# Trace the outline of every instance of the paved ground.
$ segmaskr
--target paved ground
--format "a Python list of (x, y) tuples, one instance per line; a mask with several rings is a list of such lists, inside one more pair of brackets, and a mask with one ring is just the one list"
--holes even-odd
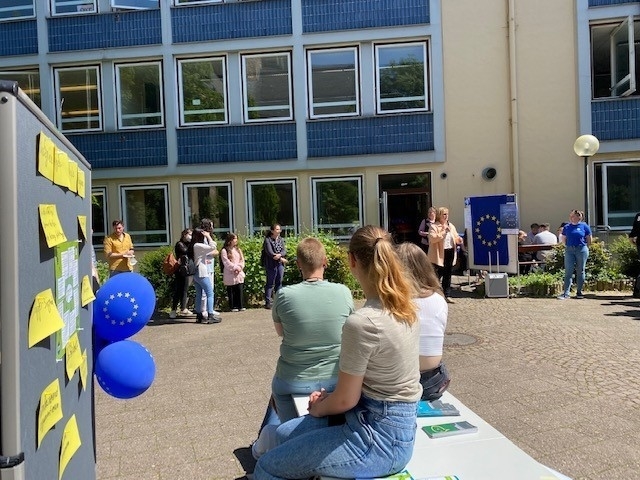
[[(587, 295), (585, 301), (529, 298), (495, 299), (476, 298), (463, 284), (451, 307), (444, 356), (453, 378), (451, 392), (515, 443), (539, 461), (577, 480), (582, 479), (640, 479), (640, 300), (615, 292)], [(125, 401), (110, 398), (96, 386), (97, 471), (99, 480), (186, 480), (241, 479), (254, 468), (249, 448), (262, 418), (278, 351), (278, 341), (267, 310), (259, 309), (225, 314), (221, 325), (200, 325), (186, 319), (171, 320), (160, 315), (134, 338), (152, 351), (158, 367), (154, 385), (140, 397)]]

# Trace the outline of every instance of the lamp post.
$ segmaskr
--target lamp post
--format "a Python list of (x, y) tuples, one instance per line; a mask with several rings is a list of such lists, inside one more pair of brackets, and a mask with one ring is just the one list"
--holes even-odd
[(594, 136), (589, 134), (578, 136), (573, 147), (576, 154), (584, 159), (584, 171), (585, 193), (584, 205), (585, 207), (585, 218), (584, 220), (588, 225), (589, 221), (589, 188), (588, 165), (588, 158), (596, 154), (599, 149), (599, 140)]

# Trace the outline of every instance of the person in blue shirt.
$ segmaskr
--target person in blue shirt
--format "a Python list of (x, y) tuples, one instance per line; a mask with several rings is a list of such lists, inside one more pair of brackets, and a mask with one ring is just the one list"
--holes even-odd
[(563, 300), (569, 298), (572, 281), (573, 272), (576, 271), (576, 299), (584, 299), (583, 290), (586, 263), (589, 255), (589, 246), (592, 240), (592, 233), (588, 224), (582, 221), (584, 217), (584, 212), (577, 210), (572, 210), (569, 215), (570, 222), (563, 227), (560, 240), (565, 246), (565, 255), (564, 259), (565, 267), (564, 292), (556, 298)]

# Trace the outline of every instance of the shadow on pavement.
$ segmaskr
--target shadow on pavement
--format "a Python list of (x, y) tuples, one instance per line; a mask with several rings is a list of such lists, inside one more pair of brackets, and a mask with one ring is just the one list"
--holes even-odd
[[(242, 447), (234, 450), (234, 454), (240, 463), (245, 472), (252, 473), (254, 470), (256, 462), (252, 455), (250, 447)], [(234, 479), (237, 480), (242, 480), (248, 478), (245, 476)]]

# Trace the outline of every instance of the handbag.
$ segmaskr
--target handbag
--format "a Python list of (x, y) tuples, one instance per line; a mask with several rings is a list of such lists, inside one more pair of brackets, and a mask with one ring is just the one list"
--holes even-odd
[(194, 260), (185, 256), (181, 258), (180, 265), (178, 269), (178, 273), (182, 276), (191, 276), (195, 274), (196, 269)]

